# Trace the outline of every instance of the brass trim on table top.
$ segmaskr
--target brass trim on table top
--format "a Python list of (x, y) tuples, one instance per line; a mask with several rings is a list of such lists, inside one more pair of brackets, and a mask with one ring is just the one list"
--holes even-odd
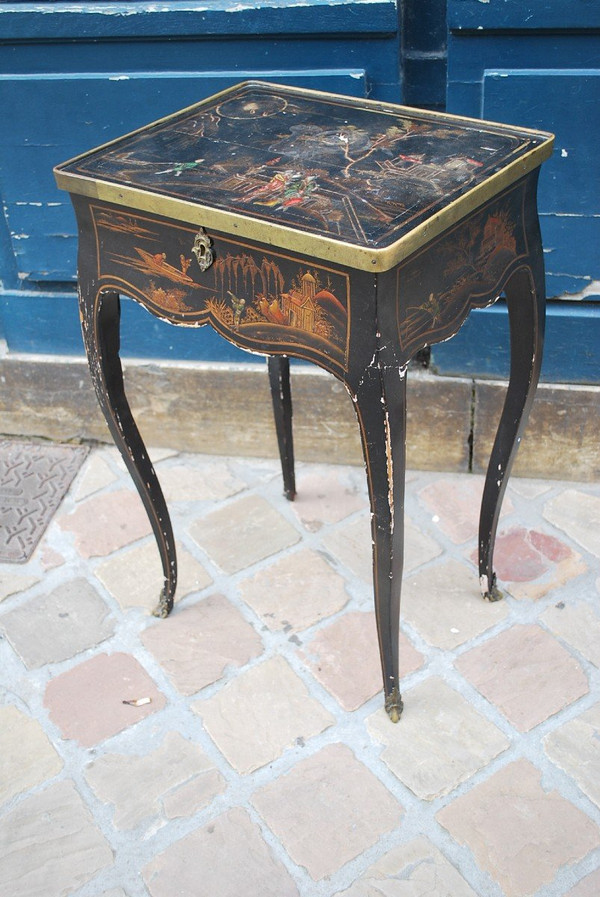
[[(245, 81), (73, 158), (55, 167), (54, 172), (58, 187), (69, 192), (214, 230), (227, 234), (235, 234), (257, 242), (356, 269), (378, 273), (391, 269), (454, 224), (536, 168), (552, 154), (554, 135), (544, 132), (470, 118), (408, 107), (380, 101), (347, 97), (320, 91), (299, 89), (261, 81)], [(223, 210), (141, 189), (66, 172), (65, 168), (91, 155), (194, 109), (198, 109), (243, 88), (253, 86), (275, 89), (282, 93), (334, 101), (412, 118), (426, 117), (507, 131), (511, 134), (527, 137), (546, 138), (544, 142), (530, 150), (456, 199), (388, 246), (379, 249), (353, 244), (242, 214)]]

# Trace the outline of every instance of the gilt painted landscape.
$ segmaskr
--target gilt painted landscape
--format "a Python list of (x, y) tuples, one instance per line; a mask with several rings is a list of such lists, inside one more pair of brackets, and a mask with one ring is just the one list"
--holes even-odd
[(288, 350), (313, 360), (328, 359), (345, 369), (348, 334), (349, 283), (346, 275), (331, 269), (300, 262), (282, 254), (262, 251), (253, 246), (224, 238), (215, 238), (213, 245), (214, 260), (206, 271), (202, 271), (194, 250), (196, 231), (181, 225), (160, 226), (141, 214), (131, 214), (103, 206), (92, 208), (97, 237), (102, 282), (141, 300), (154, 313), (175, 323), (191, 326), (211, 322), (216, 329), (241, 346), (255, 351)]

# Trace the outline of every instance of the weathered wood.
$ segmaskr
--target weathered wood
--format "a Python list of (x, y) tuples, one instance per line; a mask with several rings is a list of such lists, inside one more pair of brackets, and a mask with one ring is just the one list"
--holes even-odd
[[(271, 412), (267, 372), (262, 365), (198, 365), (125, 362), (125, 384), (130, 403), (147, 443), (187, 452), (264, 457), (277, 457), (277, 444)], [(0, 431), (5, 435), (68, 441), (112, 441), (97, 405), (86, 362), (66, 359), (4, 359), (0, 360)], [(407, 384), (408, 400), (407, 454), (409, 468), (467, 472), (472, 382), (458, 378), (439, 378), (429, 374), (410, 371)], [(292, 371), (295, 457), (301, 461), (349, 464), (362, 464), (360, 441), (351, 401), (343, 385), (325, 373), (311, 368), (295, 366)]]
[[(160, 363), (124, 363), (126, 391), (148, 445), (169, 447), (180, 451), (261, 457), (277, 457), (277, 446), (271, 412), (267, 372), (261, 365), (195, 365)], [(468, 470), (471, 400), (474, 395), (473, 471), (481, 474), (486, 469), (507, 386), (505, 381), (471, 380), (410, 371), (408, 377), (407, 466), (414, 469), (464, 472)], [(44, 359), (0, 358), (0, 430), (3, 435), (64, 441), (112, 441), (96, 400), (85, 361), (62, 358)], [(519, 476), (587, 481), (600, 479), (600, 387), (540, 383), (513, 473)], [(352, 404), (342, 384), (326, 374), (303, 366), (293, 370), (295, 455), (299, 461), (361, 465), (361, 449)]]
[[(513, 470), (514, 475), (569, 480), (596, 481), (600, 479), (600, 394), (599, 387), (539, 384), (536, 397)], [(498, 381), (478, 381), (475, 394), (473, 470), (482, 473), (486, 468), (504, 397), (506, 384)]]

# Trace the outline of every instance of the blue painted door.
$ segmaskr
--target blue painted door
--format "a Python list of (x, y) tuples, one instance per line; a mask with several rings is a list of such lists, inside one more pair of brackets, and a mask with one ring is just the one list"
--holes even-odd
[[(76, 258), (75, 223), (68, 196), (55, 188), (52, 171), (55, 164), (188, 105), (249, 77), (393, 101), (401, 101), (398, 11), (395, 0), (303, 0), (303, 4), (290, 4), (285, 0), (263, 0), (254, 4), (241, 4), (235, 0), (217, 0), (198, 6), (170, 2), (90, 3), (0, 4), (0, 105), (4, 126), (0, 131), (0, 196), (5, 214), (0, 218), (0, 323), (10, 351), (82, 354), (75, 294)], [(248, 358), (206, 328), (202, 334), (163, 326), (132, 303), (125, 303), (123, 353), (143, 357), (206, 358), (215, 359)]]
[[(448, 0), (448, 50), (447, 111), (546, 130), (556, 133), (555, 155), (543, 166), (539, 190), (539, 205), (547, 271), (548, 315), (546, 346), (542, 377), (549, 381), (600, 382), (600, 166), (597, 155), (600, 138), (600, 4), (591, 0), (545, 0), (544, 4), (530, 0)], [(474, 314), (457, 338), (432, 350), (433, 363), (443, 372), (506, 377), (509, 367), (506, 312), (501, 305)]]

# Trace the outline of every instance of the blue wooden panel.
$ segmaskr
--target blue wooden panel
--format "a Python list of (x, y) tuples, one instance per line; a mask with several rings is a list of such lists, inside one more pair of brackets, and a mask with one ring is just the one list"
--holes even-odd
[(600, 167), (598, 163), (598, 137), (600, 133), (600, 69), (546, 69), (490, 70), (483, 73), (481, 116), (499, 121), (509, 116), (512, 124), (552, 131), (557, 137), (553, 157), (544, 164), (545, 211), (559, 213), (565, 211), (567, 203), (571, 214), (586, 214), (598, 209), (600, 202)]
[[(249, 37), (245, 34), (224, 41), (216, 38), (205, 39), (203, 35), (180, 42), (170, 39), (148, 41), (137, 39), (133, 33), (129, 40), (116, 42), (57, 42), (40, 50), (40, 44), (33, 40), (24, 40), (12, 46), (5, 46), (0, 54), (0, 73), (12, 74), (55, 73), (74, 74), (85, 72), (116, 74), (160, 72), (233, 72), (241, 81), (245, 72), (295, 71), (308, 73), (321, 70), (349, 70), (364, 69), (367, 73), (369, 95), (382, 100), (398, 101), (400, 97), (399, 76), (399, 43), (397, 34), (375, 34), (359, 29), (357, 33), (348, 35), (331, 35), (320, 32), (301, 36)], [(175, 96), (173, 109), (180, 107)]]
[[(460, 32), (449, 34), (448, 53), (448, 111), (454, 111), (466, 115), (481, 116), (481, 89), (484, 72), (488, 70), (525, 70), (598, 69), (600, 35), (594, 33), (574, 34), (568, 32), (564, 34), (545, 33), (535, 34), (503, 34), (480, 32), (464, 34)], [(467, 109), (462, 109), (461, 94), (463, 86), (478, 88), (478, 101)], [(551, 104), (552, 97), (540, 98)]]
[(598, 276), (600, 236), (600, 214), (592, 217), (547, 214), (541, 214), (540, 219), (544, 243), (545, 260), (547, 272), (546, 278), (547, 294), (551, 299), (558, 296), (569, 299), (571, 294), (578, 294), (584, 290), (593, 291), (587, 298), (598, 299), (600, 292), (600, 285)]
[[(560, 302), (551, 304), (548, 310), (541, 380), (551, 382), (600, 383), (600, 305), (593, 303)], [(460, 331), (452, 340), (432, 346), (432, 365), (440, 374), (507, 379), (510, 368), (510, 346), (507, 311), (504, 303), (499, 302), (490, 308), (473, 311)]]
[[(76, 268), (76, 228), (68, 195), (56, 188), (52, 173), (52, 166), (77, 154), (197, 101), (247, 77), (262, 76), (266, 79), (360, 96), (367, 92), (365, 73), (361, 70), (327, 70), (307, 72), (200, 72), (76, 74), (68, 78), (59, 74), (0, 76), (0, 107), (12, 126), (0, 133), (0, 187), (10, 234), (10, 252), (16, 262), (18, 279), (24, 283), (47, 281), (73, 281)], [(30, 115), (24, 115), (23, 110), (36, 109), (35, 131)], [(5, 255), (5, 271), (13, 261)]]
[[(12, 293), (0, 291), (0, 319), (4, 319), (5, 338), (12, 353), (34, 353), (82, 356), (84, 352), (80, 327), (76, 292), (38, 293), (22, 291)], [(121, 353), (123, 357), (232, 362), (251, 362), (258, 359), (228, 343), (210, 327), (196, 328), (173, 327), (157, 319), (127, 297), (122, 300)]]
[(454, 32), (449, 37), (447, 111), (551, 130), (558, 135), (553, 159), (544, 164), (540, 180), (539, 201), (548, 272), (547, 291), (550, 297), (579, 293), (600, 279), (597, 247), (600, 224), (600, 192), (596, 149), (600, 138), (599, 81), (600, 35), (593, 33), (538, 33), (501, 34), (486, 31)]
[[(543, 4), (532, 0), (448, 0), (448, 111), (475, 117), (484, 117), (553, 131), (557, 136), (555, 155), (544, 166), (540, 178), (539, 201), (547, 271), (547, 295), (561, 298), (549, 304), (548, 338), (542, 375), (547, 379), (570, 382), (600, 382), (600, 331), (597, 302), (600, 298), (600, 191), (598, 179), (597, 147), (600, 140), (599, 104), (600, 4), (594, 0), (547, 0)], [(472, 315), (462, 333), (448, 343), (433, 349), (433, 357), (441, 370), (450, 373), (469, 372), (486, 376), (506, 376), (508, 369), (508, 331), (501, 305)], [(580, 301), (565, 302), (571, 296)]]
[(540, 183), (539, 202), (548, 276), (548, 296), (553, 297), (564, 291), (577, 293), (594, 281), (600, 281), (600, 167), (597, 163), (600, 132), (600, 70), (526, 70), (488, 71), (483, 74), (481, 116), (495, 121), (510, 117), (511, 123), (553, 131), (556, 135), (555, 149), (552, 158), (545, 163)]
[(261, 0), (252, 4), (241, 3), (237, 0), (210, 0), (193, 4), (172, 1), (167, 3), (137, 2), (75, 3), (0, 5), (0, 32), (6, 40), (32, 39), (39, 40), (88, 40), (128, 38), (134, 30), (141, 39), (161, 38), (169, 34), (173, 39), (203, 36), (231, 37), (244, 34), (266, 36), (293, 34), (304, 35), (319, 31), (333, 34), (386, 32), (393, 33), (397, 30), (397, 8), (394, 0), (305, 0), (301, 3), (290, 4), (289, 0)]
[(537, 31), (547, 29), (584, 29), (600, 27), (600, 8), (596, 0), (530, 0), (448, 0), (448, 24), (451, 30), (498, 30)]

